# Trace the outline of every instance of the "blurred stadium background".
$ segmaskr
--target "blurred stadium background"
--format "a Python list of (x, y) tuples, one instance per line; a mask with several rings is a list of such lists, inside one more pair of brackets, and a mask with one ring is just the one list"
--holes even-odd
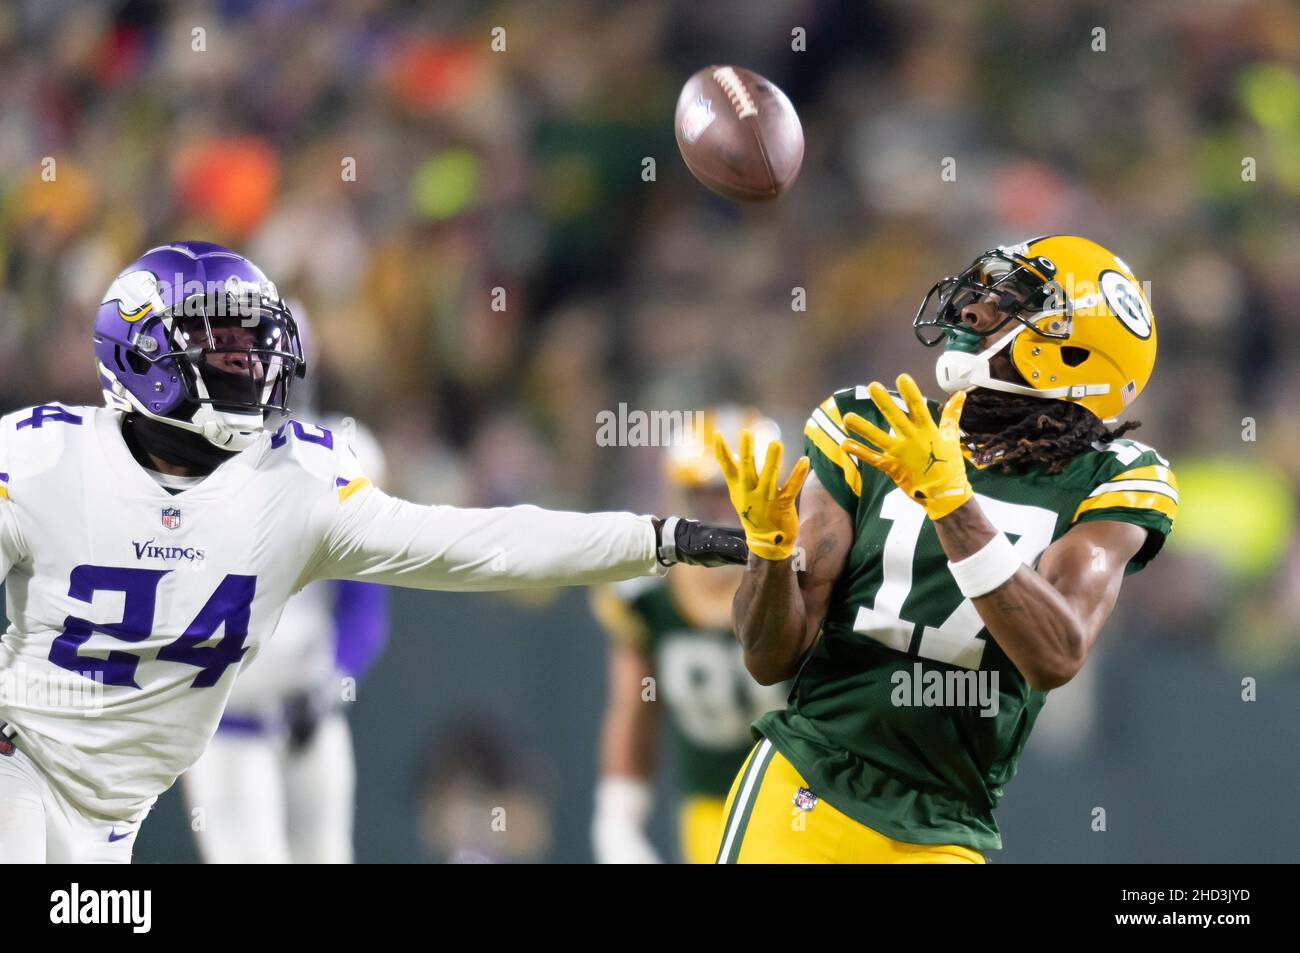
[[(1135, 408), (1141, 438), (1171, 456), (1183, 484), (1183, 510), (1168, 553), (1128, 591), (1083, 677), (1053, 696), (999, 815), (1008, 847), (994, 861), (1291, 861), (1299, 844), (1295, 742), (1300, 681), (1300, 555), (1295, 494), (1300, 450), (1300, 8), (1286, 0), (1124, 3), (772, 2), (318, 2), (311, 0), (95, 3), (13, 0), (0, 9), (0, 411), (48, 400), (99, 403), (87, 334), (92, 313), (116, 270), (150, 244), (175, 237), (222, 241), (251, 255), (310, 314), (319, 402), (367, 421), (385, 444), (393, 491), (421, 501), (655, 510), (659, 451), (597, 447), (595, 413), (618, 406), (687, 411), (722, 398), (757, 403), (796, 435), (810, 407), (835, 388), (909, 370), (932, 391), (932, 354), (914, 342), (909, 321), (929, 284), (992, 245), (1062, 230), (1115, 248), (1150, 285), (1163, 344), (1153, 382)], [(586, 861), (606, 649), (580, 591), (516, 597), (397, 593), (392, 640), (353, 711), (358, 761), (357, 854), (362, 862), (463, 858)], [(809, 147), (799, 183), (774, 205), (739, 207), (709, 195), (677, 159), (670, 118), (681, 82), (709, 62), (745, 64), (780, 84), (800, 110)], [(137, 863), (195, 858), (178, 790), (161, 800), (135, 851)], [(517, 809), (506, 847), (477, 843), (458, 819), (488, 803)], [(670, 811), (662, 803), (655, 831), (670, 852)], [(1107, 832), (1089, 829), (1093, 807), (1107, 808)], [(940, 181), (941, 158), (956, 158), (956, 182)], [(1242, 679), (1257, 679), (1258, 702), (1242, 701)], [(792, 288), (806, 288), (807, 311), (791, 310)], [(656, 181), (642, 181), (643, 157), (657, 159)], [(506, 51), (491, 50), (492, 28), (505, 27)], [(806, 29), (807, 52), (790, 49), (794, 28)], [(492, 288), (506, 289), (507, 309), (491, 310)], [(760, 359), (745, 341), (775, 341)]]

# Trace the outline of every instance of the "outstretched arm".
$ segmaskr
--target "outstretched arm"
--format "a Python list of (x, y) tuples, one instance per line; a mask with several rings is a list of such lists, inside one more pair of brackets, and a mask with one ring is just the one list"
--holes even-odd
[(477, 591), (588, 584), (620, 580), (664, 571), (656, 557), (657, 537), (653, 519), (628, 513), (576, 513), (551, 511), (528, 505), (488, 509), (465, 509), (442, 505), (425, 506), (398, 499), (370, 486), (340, 505), (309, 573), (309, 578), (344, 578), (416, 588)]
[(546, 510), (532, 505), (484, 509), (421, 505), (398, 499), (368, 485), (342, 499), (334, 510), (323, 541), (302, 579), (349, 579), (425, 589), (490, 590), (594, 584), (659, 573), (677, 562), (708, 566), (743, 563), (748, 553), (739, 531), (672, 517), (666, 520), (617, 512), (587, 514)]

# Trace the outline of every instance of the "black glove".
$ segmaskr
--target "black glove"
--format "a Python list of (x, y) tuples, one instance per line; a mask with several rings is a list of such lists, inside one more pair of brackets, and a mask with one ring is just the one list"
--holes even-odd
[(749, 553), (743, 529), (706, 524), (692, 520), (676, 517), (654, 520), (657, 536), (657, 556), (660, 563), (669, 566), (679, 563), (709, 567), (715, 567), (732, 564), (745, 565)]
[(330, 710), (329, 704), (319, 692), (304, 691), (291, 696), (286, 700), (283, 712), (288, 734), (288, 748), (290, 753), (297, 754), (307, 747), (313, 740), (321, 722)]

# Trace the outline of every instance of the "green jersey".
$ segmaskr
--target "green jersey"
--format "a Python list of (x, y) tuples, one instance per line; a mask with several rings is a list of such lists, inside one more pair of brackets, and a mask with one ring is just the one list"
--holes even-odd
[[(650, 659), (656, 678), (656, 700), (666, 707), (683, 795), (725, 798), (734, 778), (753, 745), (750, 724), (758, 715), (785, 704), (788, 686), (760, 686), (744, 668), (742, 650), (730, 629), (695, 629), (680, 612), (667, 581), (661, 578), (645, 577), (612, 586), (597, 597), (605, 603), (598, 611), (612, 635), (642, 652)], [(624, 618), (620, 624), (610, 621), (616, 612)]]
[[(912, 843), (954, 843), (977, 849), (1001, 848), (1001, 839), (992, 813), (1016, 765), (1046, 694), (1032, 689), (986, 630), (971, 600), (963, 598), (947, 566), (947, 558), (924, 510), (882, 473), (842, 452), (843, 414), (853, 411), (886, 430), (890, 429), (862, 386), (837, 392), (814, 411), (805, 429), (806, 451), (821, 484), (852, 517), (855, 537), (842, 575), (834, 588), (822, 632), (797, 676), (787, 708), (758, 719), (754, 730), (770, 739), (809, 783), (811, 790), (845, 814), (894, 839)], [(1125, 570), (1137, 571), (1156, 555), (1170, 530), (1177, 507), (1177, 484), (1164, 458), (1136, 441), (1117, 440), (1078, 454), (1059, 475), (1032, 468), (1007, 475), (966, 462), (967, 472), (981, 509), (1030, 565), (1077, 521), (1112, 520), (1133, 523), (1148, 530), (1147, 541)], [(928, 402), (936, 421), (940, 405)]]

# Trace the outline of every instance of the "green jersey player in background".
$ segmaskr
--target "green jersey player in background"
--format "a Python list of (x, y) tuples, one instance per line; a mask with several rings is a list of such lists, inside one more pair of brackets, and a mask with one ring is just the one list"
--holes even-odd
[(750, 673), (765, 684), (798, 675), (787, 707), (754, 723), (760, 739), (734, 783), (720, 837), (718, 862), (983, 862), (982, 852), (1002, 846), (993, 814), (1048, 692), (1077, 674), (1116, 602), (1123, 578), (1155, 557), (1171, 529), (1179, 494), (1167, 461), (1150, 448), (1122, 436), (1136, 424), (1111, 425), (1145, 386), (1155, 363), (1156, 333), (1149, 302), (1127, 265), (1104, 248), (1078, 237), (1051, 236), (985, 253), (957, 277), (937, 282), (917, 313), (916, 332), (926, 345), (945, 345), (936, 369), (948, 403), (927, 402), (906, 374), (893, 394), (878, 384), (839, 391), (814, 410), (806, 428), (805, 455), (778, 488), (781, 447), (769, 446), (762, 471), (755, 468), (752, 438), (742, 433), (738, 462), (721, 439), (714, 442), (752, 551), (732, 612)]
[[(612, 639), (609, 661), (609, 693), (601, 743), (601, 777), (596, 793), (592, 833), (594, 855), (600, 863), (655, 863), (661, 861), (644, 828), (653, 805), (660, 720), (666, 720), (676, 767), (678, 836), (681, 859), (688, 863), (713, 863), (727, 793), (752, 744), (750, 724), (755, 717), (785, 704), (786, 686), (758, 684), (748, 673), (731, 625), (730, 608), (743, 569), (729, 566), (698, 573), (687, 567), (643, 585), (633, 581), (593, 589), (593, 611)], [(727, 522), (731, 511), (726, 488), (712, 451), (712, 432), (735, 433), (748, 428), (761, 447), (780, 436), (777, 425), (751, 409), (725, 406), (705, 411), (699, 437), (667, 449), (664, 474), (671, 499), (693, 504), (706, 520)]]

